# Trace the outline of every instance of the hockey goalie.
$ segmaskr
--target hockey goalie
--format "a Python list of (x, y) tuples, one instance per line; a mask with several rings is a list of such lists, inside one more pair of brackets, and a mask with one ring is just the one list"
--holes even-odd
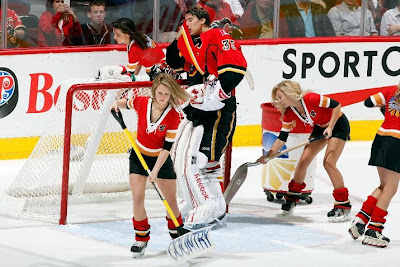
[(182, 27), (175, 41), (170, 44), (167, 48), (166, 60), (168, 65), (177, 70), (182, 69), (187, 72), (189, 87), (187, 91), (192, 95), (191, 104), (184, 108), (186, 120), (181, 123), (175, 143), (174, 150), (172, 154), (178, 179), (178, 191), (183, 199), (179, 206), (183, 214), (187, 213), (185, 226), (195, 228), (211, 224), (223, 222), (226, 218), (226, 206), (222, 191), (223, 177), (220, 159), (228, 145), (232, 140), (236, 124), (236, 99), (231, 93), (243, 78), (246, 72), (247, 64), (240, 47), (225, 30), (211, 27), (208, 12), (200, 8), (196, 7), (187, 11)]

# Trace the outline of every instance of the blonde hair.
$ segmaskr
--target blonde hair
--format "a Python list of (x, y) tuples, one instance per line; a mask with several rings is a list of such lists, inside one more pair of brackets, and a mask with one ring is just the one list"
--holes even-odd
[(171, 75), (164, 73), (160, 73), (155, 77), (151, 90), (151, 95), (154, 99), (156, 89), (157, 89), (159, 85), (163, 85), (169, 89), (171, 94), (170, 96), (169, 103), (176, 109), (178, 109), (180, 105), (180, 101), (183, 102), (188, 102), (191, 97), (191, 95), (181, 88), (181, 87), (175, 80)]
[(306, 94), (310, 92), (310, 90), (303, 90), (298, 82), (289, 80), (284, 80), (273, 87), (271, 94), (272, 104), (274, 106), (283, 114), (285, 113), (286, 109), (282, 105), (277, 102), (277, 100), (276, 93), (277, 95), (277, 90), (281, 90), (283, 94), (284, 94), (288, 97), (293, 100), (299, 100)]

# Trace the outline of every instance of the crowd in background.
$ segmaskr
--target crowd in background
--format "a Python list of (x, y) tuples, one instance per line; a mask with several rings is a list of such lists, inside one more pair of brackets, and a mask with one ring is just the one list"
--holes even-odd
[[(302, 37), (357, 36), (393, 36), (400, 35), (400, 0), (365, 0), (366, 9), (364, 13), (361, 4), (361, 0), (215, 0), (159, 0), (158, 27), (157, 32), (153, 27), (153, 13), (155, 9), (153, 0), (93, 0), (89, 1), (71, 0), (69, 5), (63, 0), (47, 0), (42, 13), (33, 12), (40, 9), (34, 1), (19, 0), (8, 0), (7, 21), (7, 44), (8, 48), (23, 47), (38, 47), (115, 44), (111, 22), (123, 17), (130, 18), (137, 24), (137, 28), (158, 42), (171, 42), (175, 37), (185, 12), (192, 7), (198, 5), (209, 12), (211, 20), (215, 27), (222, 27), (229, 31), (235, 39), (254, 39)], [(361, 15), (365, 16), (363, 33), (361, 33)], [(275, 10), (274, 4), (279, 2), (280, 8)], [(277, 13), (279, 18), (275, 19)], [(275, 23), (277, 27), (275, 32)]]

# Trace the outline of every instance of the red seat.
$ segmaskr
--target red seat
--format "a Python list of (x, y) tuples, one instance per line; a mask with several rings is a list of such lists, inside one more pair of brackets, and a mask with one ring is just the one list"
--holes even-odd
[(21, 16), (22, 15), (28, 15), (30, 10), (29, 10), (28, 6), (25, 5), (21, 3), (10, 3), (9, 1), (8, 6), (8, 8), (11, 9), (17, 13), (17, 15)]

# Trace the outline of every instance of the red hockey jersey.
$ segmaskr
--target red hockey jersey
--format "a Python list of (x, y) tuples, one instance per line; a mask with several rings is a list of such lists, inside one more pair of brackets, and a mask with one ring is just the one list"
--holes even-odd
[(282, 127), (281, 131), (289, 132), (295, 127), (295, 123), (296, 119), (312, 126), (317, 125), (322, 127), (326, 127), (330, 120), (332, 115), (332, 110), (333, 109), (329, 108), (330, 102), (330, 98), (319, 94), (310, 92), (308, 93), (300, 100), (305, 112), (305, 116), (304, 117), (292, 106), (286, 109), (283, 119), (282, 123)]
[(132, 72), (136, 69), (137, 65), (142, 65), (147, 68), (151, 67), (158, 62), (162, 62), (165, 57), (165, 55), (161, 48), (152, 40), (148, 36), (148, 42), (147, 44), (148, 48), (142, 49), (135, 41), (131, 41), (130, 45), (127, 47), (128, 53), (128, 62), (127, 69)]
[(396, 90), (397, 92), (397, 87), (390, 87), (374, 95), (370, 96), (370, 98), (374, 106), (386, 106), (385, 117), (384, 121), (376, 134), (383, 136), (391, 136), (400, 139), (400, 107), (398, 107), (394, 101)]
[(195, 46), (190, 35), (185, 22), (184, 21), (182, 35), (178, 40), (178, 48), (185, 59), (195, 66), (198, 71), (203, 75), (208, 71), (209, 73), (214, 75), (217, 77), (221, 74), (228, 71), (235, 72), (245, 75), (247, 64), (246, 60), (243, 55), (240, 45), (236, 43), (234, 39), (223, 29), (218, 28), (212, 29), (200, 34), (201, 43), (199, 46)]
[(173, 143), (175, 139), (180, 121), (179, 113), (170, 105), (166, 108), (160, 118), (155, 122), (151, 122), (151, 118), (152, 98), (144, 97), (136, 97), (128, 100), (127, 107), (135, 110), (138, 118), (137, 129), (137, 137), (136, 142), (141, 153), (145, 155), (154, 157), (158, 156), (162, 149), (165, 141)]

